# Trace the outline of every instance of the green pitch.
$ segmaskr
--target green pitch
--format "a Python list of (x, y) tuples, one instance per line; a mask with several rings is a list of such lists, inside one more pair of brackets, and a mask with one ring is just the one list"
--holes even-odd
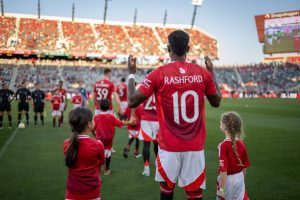
[[(248, 150), (251, 166), (247, 172), (246, 183), (246, 188), (251, 199), (259, 200), (276, 199), (284, 199), (288, 200), (299, 199), (300, 189), (300, 101), (287, 99), (255, 99), (251, 100), (242, 99), (238, 100), (223, 100), (221, 107), (217, 109), (207, 106), (206, 115), (207, 134), (206, 149), (207, 188), (204, 194), (205, 199), (215, 199), (215, 186), (217, 174), (218, 159), (217, 144), (224, 139), (223, 135), (219, 130), (219, 120), (221, 112), (232, 110), (239, 112), (243, 118), (247, 136), (245, 140)], [(49, 104), (47, 104), (47, 127), (33, 128), (33, 116), (31, 112), (31, 127), (23, 129), (0, 129), (0, 200), (25, 199), (46, 199), (53, 200), (64, 199), (65, 189), (66, 171), (62, 149), (63, 140), (70, 136), (70, 131), (67, 125), (67, 114), (65, 114), (65, 128), (53, 129), (50, 114), (51, 114)], [(123, 148), (127, 142), (127, 134), (125, 129), (117, 129), (114, 147), (117, 152), (112, 157), (111, 168), (112, 172), (109, 176), (101, 175), (103, 180), (101, 199), (106, 200), (155, 200), (159, 199), (159, 186), (154, 180), (154, 161), (153, 152), (151, 152), (151, 177), (142, 177), (143, 163), (142, 158), (137, 159), (133, 157), (133, 148), (128, 159), (123, 158), (122, 153)], [(175, 200), (185, 199), (185, 194), (183, 190), (177, 187), (175, 193)], [(13, 119), (15, 125), (17, 116), (14, 112)], [(14, 111), (17, 106), (13, 105)], [(5, 123), (7, 118), (5, 115)]]

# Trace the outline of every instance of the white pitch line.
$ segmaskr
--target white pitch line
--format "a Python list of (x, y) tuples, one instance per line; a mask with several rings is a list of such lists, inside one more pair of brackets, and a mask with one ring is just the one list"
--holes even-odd
[[(19, 129), (20, 128), (16, 127), (13, 133), (10, 137), (5, 143), (3, 147), (1, 148), (0, 155), (0, 160), (3, 154), (4, 154), (7, 149), (7, 148), (17, 134)], [(25, 118), (23, 118), (21, 122), (22, 123), (24, 122)]]

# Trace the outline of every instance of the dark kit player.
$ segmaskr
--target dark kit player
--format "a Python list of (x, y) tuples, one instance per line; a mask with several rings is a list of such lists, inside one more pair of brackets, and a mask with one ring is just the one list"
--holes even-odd
[(45, 106), (44, 102), (45, 96), (45, 92), (41, 90), (41, 88), (40, 83), (36, 83), (35, 86), (36, 90), (32, 92), (33, 105), (34, 111), (34, 120), (35, 126), (37, 126), (37, 122), (38, 114), (40, 115), (40, 119), (43, 127), (44, 125), (44, 106)]
[(21, 121), (22, 113), (24, 110), (26, 117), (26, 123), (28, 127), (29, 125), (29, 113), (28, 115), (29, 107), (29, 102), (31, 98), (31, 94), (30, 90), (26, 88), (26, 81), (22, 82), (20, 87), (17, 91), (16, 94), (16, 98), (18, 102), (18, 125), (19, 125)]
[(5, 110), (8, 116), (9, 124), (9, 128), (12, 128), (12, 122), (11, 109), (11, 105), (10, 103), (13, 98), (14, 92), (10, 90), (9, 90), (7, 82), (2, 84), (2, 89), (0, 91), (0, 129), (4, 128), (3, 127), (3, 118)]

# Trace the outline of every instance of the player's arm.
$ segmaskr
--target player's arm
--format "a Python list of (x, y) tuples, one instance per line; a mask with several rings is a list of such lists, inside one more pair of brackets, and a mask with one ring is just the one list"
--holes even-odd
[(26, 102), (29, 103), (32, 99), (32, 104), (33, 102), (32, 94), (29, 90), (29, 88), (27, 92), (27, 97)]
[[(130, 78), (128, 81), (127, 95), (128, 97), (128, 105), (130, 108), (134, 108), (147, 99), (147, 97), (138, 90), (137, 90), (135, 86), (135, 82), (134, 78)], [(128, 58), (128, 70), (129, 74), (135, 74), (136, 72), (136, 57), (134, 57), (131, 53)]]
[(121, 112), (120, 99), (118, 94), (115, 90), (112, 94), (114, 98), (115, 102), (117, 105), (117, 112), (120, 113)]
[(68, 104), (67, 95), (67, 91), (64, 96), (65, 97), (65, 101), (64, 112), (66, 109)]
[(10, 91), (9, 102), (13, 102), (12, 101), (14, 98), (15, 94), (11, 89)]
[(208, 100), (211, 105), (211, 106), (215, 107), (219, 107), (220, 106), (221, 98), (222, 97), (221, 94), (220, 89), (216, 81), (214, 72), (213, 65), (209, 57), (207, 56), (205, 56), (205, 62), (206, 68), (211, 74), (211, 76), (215, 85), (216, 89), (216, 93), (212, 95), (208, 95), (206, 96)]

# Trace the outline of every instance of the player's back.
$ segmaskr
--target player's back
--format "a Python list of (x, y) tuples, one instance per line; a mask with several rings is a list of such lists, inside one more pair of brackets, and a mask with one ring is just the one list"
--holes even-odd
[(122, 83), (118, 85), (117, 90), (120, 100), (121, 101), (127, 101), (127, 85), (124, 83)]
[(96, 109), (100, 109), (99, 101), (102, 99), (108, 99), (110, 103), (110, 107), (109, 110), (112, 110), (112, 94), (115, 90), (115, 88), (114, 83), (109, 80), (105, 79), (98, 81), (94, 84), (94, 89), (93, 87), (96, 102), (95, 103)]
[(204, 107), (204, 95), (212, 95), (216, 93), (216, 89), (211, 77), (211, 74), (204, 68), (192, 63), (184, 62), (172, 62), (151, 72), (141, 86), (141, 90), (145, 94), (153, 88), (155, 95), (157, 112), (160, 124), (159, 136), (159, 140), (161, 148), (170, 151), (187, 151), (202, 150), (204, 147), (205, 134)]
[(155, 100), (155, 96), (153, 95), (151, 95), (148, 99), (144, 101), (142, 105), (143, 107), (143, 108), (141, 115), (141, 119), (143, 120), (150, 121), (158, 121), (156, 109)]

